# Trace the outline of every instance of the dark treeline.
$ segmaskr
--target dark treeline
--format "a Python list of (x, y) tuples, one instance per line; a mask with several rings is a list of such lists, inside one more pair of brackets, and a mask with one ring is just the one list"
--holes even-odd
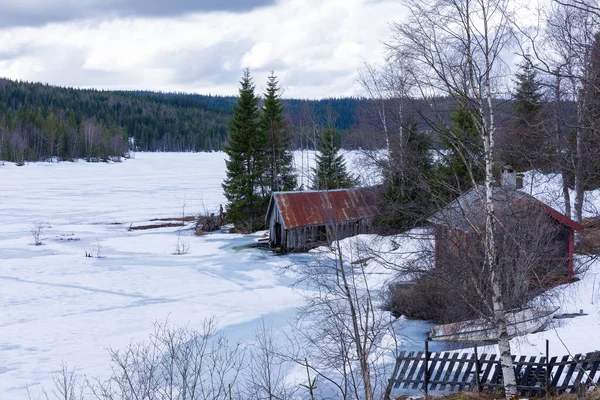
[(225, 104), (232, 99), (204, 96), (139, 92), (116, 92), (62, 88), (42, 84), (21, 82), (0, 79), (0, 158), (18, 162), (27, 160), (35, 161), (54, 157), (61, 160), (80, 158), (104, 160), (112, 156), (123, 156), (128, 150), (128, 140), (135, 144), (136, 149), (147, 151), (219, 150), (226, 139), (226, 124), (229, 118)]
[[(0, 78), (0, 159), (19, 162), (49, 159), (68, 160), (78, 158), (105, 160), (111, 157), (124, 155), (132, 144), (138, 151), (214, 151), (222, 149), (227, 140), (227, 126), (236, 97), (175, 93), (162, 93), (139, 91), (105, 91), (56, 87), (38, 83), (19, 82)], [(365, 99), (344, 98), (321, 100), (285, 100), (286, 114), (293, 127), (313, 124), (316, 128), (330, 125), (347, 132), (358, 124), (357, 111)], [(295, 137), (301, 134), (299, 129), (293, 129)]]
[[(227, 126), (237, 97), (178, 93), (162, 93), (142, 91), (106, 91), (65, 88), (36, 83), (20, 82), (0, 78), (0, 159), (18, 162), (50, 159), (67, 160), (81, 158), (100, 160), (123, 156), (131, 148), (142, 151), (213, 151), (222, 150), (227, 141)], [(340, 130), (342, 147), (346, 149), (384, 147), (384, 138), (378, 127), (378, 117), (372, 100), (361, 98), (331, 98), (319, 100), (284, 99), (285, 114), (291, 125), (293, 148), (316, 148), (321, 131), (327, 128)], [(424, 127), (429, 116), (418, 112), (418, 99), (406, 110), (412, 110), (412, 117)], [(437, 99), (448, 112), (447, 121), (455, 104), (451, 99)], [(394, 130), (394, 120), (389, 120), (390, 130)]]

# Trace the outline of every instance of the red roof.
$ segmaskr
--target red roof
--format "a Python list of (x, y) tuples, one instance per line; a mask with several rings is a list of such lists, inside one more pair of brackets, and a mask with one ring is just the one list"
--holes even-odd
[(546, 213), (564, 225), (568, 226), (575, 231), (580, 232), (583, 230), (583, 226), (575, 221), (549, 206), (543, 203), (542, 203), (545, 209)]
[(274, 200), (280, 210), (284, 227), (289, 229), (304, 226), (321, 225), (334, 222), (351, 221), (375, 217), (377, 210), (377, 199), (375, 190), (371, 188), (354, 188), (325, 191), (283, 192), (274, 193), (272, 202), (269, 208), (268, 216), (272, 209)]

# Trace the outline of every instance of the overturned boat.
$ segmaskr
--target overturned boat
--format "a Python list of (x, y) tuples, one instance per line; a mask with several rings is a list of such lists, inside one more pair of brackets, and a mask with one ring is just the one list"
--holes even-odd
[[(435, 341), (462, 342), (488, 342), (497, 341), (497, 331), (487, 319), (477, 319), (453, 323), (433, 326), (430, 331), (429, 335), (429, 339)], [(559, 307), (533, 307), (516, 311), (507, 312), (507, 330), (510, 338), (535, 332), (541, 330), (549, 324)]]

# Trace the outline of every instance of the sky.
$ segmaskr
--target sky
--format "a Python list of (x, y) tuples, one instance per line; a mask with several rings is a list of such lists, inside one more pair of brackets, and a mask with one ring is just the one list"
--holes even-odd
[(377, 63), (384, 58), (384, 42), (390, 35), (389, 24), (402, 18), (401, 1), (395, 0), (1, 0), (0, 5), (0, 77), (45, 83), (62, 86), (107, 89), (168, 91), (229, 95), (236, 95), (243, 69), (249, 67), (258, 91), (264, 90), (269, 72), (274, 69), (286, 98), (317, 98), (360, 95), (361, 90), (356, 78), (364, 62)]

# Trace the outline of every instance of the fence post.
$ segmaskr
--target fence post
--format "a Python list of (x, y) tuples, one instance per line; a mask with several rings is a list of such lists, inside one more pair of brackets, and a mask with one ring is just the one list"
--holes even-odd
[(425, 395), (427, 398), (428, 394), (429, 376), (429, 355), (428, 340), (426, 340), (425, 343), (425, 362), (424, 387)]
[(475, 366), (475, 378), (478, 392), (482, 392), (482, 386), (480, 380), (480, 364), (477, 350), (477, 346), (474, 346)]
[(545, 399), (549, 399), (550, 384), (549, 379), (550, 381), (550, 373), (549, 369), (550, 363), (549, 345), (549, 341), (550, 340), (546, 339), (546, 358), (545, 379)]

